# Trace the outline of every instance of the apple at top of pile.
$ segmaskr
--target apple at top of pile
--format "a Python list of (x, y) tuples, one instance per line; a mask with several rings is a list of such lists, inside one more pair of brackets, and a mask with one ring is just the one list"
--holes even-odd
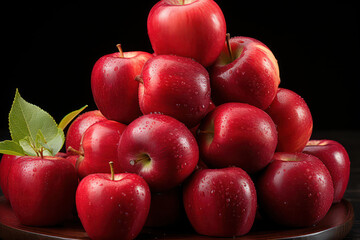
[(225, 41), (226, 29), (226, 24), (224, 16), (219, 6), (212, 0), (162, 0), (153, 6), (148, 16), (147, 25), (148, 33), (152, 47), (157, 55), (168, 54), (173, 54), (194, 59), (204, 66), (207, 67), (214, 63), (216, 59), (219, 55)]

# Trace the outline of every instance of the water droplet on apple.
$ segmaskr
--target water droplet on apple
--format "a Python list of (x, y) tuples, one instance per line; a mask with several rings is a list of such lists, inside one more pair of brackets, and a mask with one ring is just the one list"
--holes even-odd
[(130, 160), (130, 162), (129, 162), (131, 166), (134, 166), (135, 165), (135, 161), (134, 160)]

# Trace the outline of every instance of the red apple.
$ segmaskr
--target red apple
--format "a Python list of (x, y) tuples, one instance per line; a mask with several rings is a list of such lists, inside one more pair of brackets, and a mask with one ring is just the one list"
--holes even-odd
[(72, 155), (68, 155), (65, 159), (69, 162), (75, 167), (76, 167), (76, 163), (78, 158), (78, 155), (76, 155), (70, 154)]
[(151, 197), (149, 188), (145, 181), (139, 176), (135, 174), (124, 173), (118, 174), (93, 174), (86, 177), (81, 181), (76, 192), (76, 204), (80, 220), (86, 232), (91, 239), (113, 239), (130, 240), (135, 238), (139, 233), (143, 227), (149, 211)]
[[(209, 106), (207, 109), (205, 116), (217, 107), (215, 105), (211, 100)], [(200, 125), (200, 123), (194, 127), (190, 128), (190, 130), (196, 139), (197, 137), (197, 131)]]
[(143, 114), (156, 113), (161, 113), (173, 117), (182, 122), (190, 128), (196, 126), (205, 115), (210, 104), (210, 82), (208, 74), (205, 68), (193, 60), (188, 58), (169, 55), (162, 55), (151, 58), (144, 66), (141, 75), (137, 78), (140, 82), (139, 89), (139, 101), (141, 110)]
[(94, 124), (87, 129), (83, 136), (79, 153), (79, 156), (77, 160), (76, 165), (79, 177), (81, 179), (90, 174), (97, 173), (111, 173), (108, 165), (109, 160), (114, 161), (114, 167), (116, 172), (120, 172), (120, 167), (117, 158), (117, 151), (119, 140), (123, 131), (126, 127), (126, 125), (115, 121), (109, 120), (105, 120)]
[(301, 152), (307, 143), (311, 136), (313, 127), (313, 122), (311, 113), (305, 101), (299, 95), (292, 91), (287, 89), (279, 88), (279, 89), (274, 100), (269, 107), (265, 110), (270, 116), (273, 120), (277, 127), (278, 135), (278, 145), (276, 151), (281, 152)]
[(144, 64), (152, 55), (149, 53), (139, 51), (129, 52), (122, 52), (122, 51), (118, 44), (120, 52), (109, 54), (102, 57), (96, 62), (93, 68), (91, 76), (91, 87), (94, 100), (98, 108), (104, 116), (110, 120), (114, 120), (126, 124), (130, 123), (133, 120), (141, 115), (138, 99), (138, 82), (134, 81), (135, 76), (139, 75)]
[(148, 33), (152, 47), (156, 55), (169, 54), (193, 58), (205, 67), (210, 66), (216, 59), (219, 55), (225, 41), (226, 29), (226, 24), (224, 16), (219, 6), (212, 0), (162, 0), (153, 6), (148, 16), (147, 25)]
[(1, 159), (0, 166), (0, 187), (6, 199), (9, 200), (8, 191), (8, 176), (12, 165), (15, 161), (17, 159), (22, 156), (8, 155), (4, 154)]
[(332, 205), (334, 192), (331, 176), (324, 164), (320, 160), (314, 156), (302, 153), (283, 153), (279, 152), (274, 155), (273, 160), (259, 178), (257, 184), (257, 190), (259, 202), (259, 206), (261, 214), (279, 224), (292, 227), (301, 227), (312, 226), (321, 220), (326, 214)]
[(229, 39), (228, 36), (227, 42), (217, 60), (210, 70), (210, 75), (213, 101), (218, 105), (228, 102), (239, 102), (251, 104), (261, 109), (267, 108), (273, 100), (277, 92), (278, 86), (280, 83), (279, 69), (277, 61), (270, 49), (261, 42), (255, 39), (247, 37), (236, 37)]
[(189, 130), (182, 123), (171, 117), (159, 114), (145, 115), (135, 120), (125, 129), (120, 140), (118, 150), (118, 158), (120, 166), (120, 171), (125, 172), (136, 173), (143, 177), (153, 191), (159, 192), (168, 190), (178, 185), (182, 182), (192, 173), (196, 166), (199, 158), (199, 150), (195, 139)]
[[(92, 111), (86, 112), (78, 116), (72, 123), (69, 127), (66, 136), (66, 140), (65, 144), (67, 150), (70, 146), (74, 149), (79, 150), (80, 148), (80, 144), (82, 136), (87, 129), (93, 124), (100, 121), (106, 120), (106, 119), (101, 113), (99, 110), (96, 110)], [(71, 154), (73, 153), (67, 151), (67, 154)]]
[(8, 192), (12, 208), (15, 214), (23, 225), (38, 226), (48, 226), (63, 223), (72, 213), (75, 201), (75, 194), (78, 182), (76, 171), (73, 165), (63, 158), (55, 157), (45, 157), (43, 158), (30, 156), (26, 156), (17, 159), (12, 165), (8, 178)]
[(345, 192), (349, 180), (350, 170), (350, 162), (348, 154), (345, 148), (339, 143), (335, 141), (331, 140), (310, 140), (302, 152), (313, 155), (319, 158), (325, 165), (329, 171), (332, 178), (333, 183), (334, 187), (334, 203), (341, 201)]
[(253, 182), (246, 172), (239, 168), (235, 167), (220, 169), (208, 169), (196, 171), (189, 181), (184, 187), (183, 197), (185, 210), (189, 220), (196, 231), (200, 234), (219, 237), (230, 237), (243, 235), (249, 232), (253, 224), (255, 217), (257, 205), (257, 200), (255, 188)]
[(220, 168), (231, 166), (236, 166), (241, 168), (250, 173), (256, 172), (262, 169), (270, 162), (275, 150), (277, 142), (277, 135), (275, 125), (269, 116), (262, 110), (250, 105), (242, 103), (227, 103), (217, 107), (210, 113), (206, 117), (202, 122), (198, 131), (198, 141), (202, 160), (211, 167)]
[(182, 196), (180, 186), (165, 192), (151, 192), (151, 202), (149, 214), (146, 221), (145, 226), (150, 227), (162, 227), (171, 225), (176, 223), (180, 218), (183, 210), (182, 203)]

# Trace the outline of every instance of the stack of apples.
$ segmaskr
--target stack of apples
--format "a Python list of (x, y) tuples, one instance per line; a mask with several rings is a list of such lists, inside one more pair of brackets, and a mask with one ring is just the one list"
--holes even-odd
[(26, 202), (17, 185), (28, 184), (21, 176), (28, 174), (44, 174), (45, 168), (56, 162), (51, 156), (42, 158), (49, 163), (30, 172), (27, 158), (4, 155), (0, 169), (10, 169), (4, 164), (12, 165), (9, 176), (6, 180), (4, 170), (1, 174), (2, 188), (22, 224), (41, 226), (62, 223), (73, 210), (72, 201), (76, 202), (77, 213), (86, 232), (92, 239), (134, 239), (145, 226), (165, 226), (179, 221), (183, 208), (191, 225), (198, 234), (221, 237), (229, 237), (245, 235), (250, 231), (257, 216), (287, 227), (303, 227), (315, 225), (325, 216), (332, 204), (341, 201), (349, 179), (350, 163), (347, 152), (340, 143), (330, 140), (310, 140), (313, 127), (313, 120), (306, 102), (295, 92), (279, 87), (280, 75), (277, 61), (271, 50), (260, 41), (249, 37), (231, 37), (226, 32), (226, 22), (220, 7), (212, 0), (162, 0), (151, 8), (147, 21), (148, 33), (154, 54), (139, 51), (123, 52), (121, 46), (117, 45), (119, 51), (103, 56), (95, 63), (91, 76), (91, 86), (94, 100), (99, 110), (89, 111), (76, 118), (68, 129), (66, 137), (66, 154), (57, 154), (57, 158), (63, 158), (72, 163), (72, 169), (62, 161), (54, 171), (62, 172), (63, 176), (46, 183), (41, 187), (58, 191), (56, 195), (46, 194), (47, 201), (60, 202), (56, 204), (42, 202), (35, 214), (28, 211), (43, 195), (36, 196)]

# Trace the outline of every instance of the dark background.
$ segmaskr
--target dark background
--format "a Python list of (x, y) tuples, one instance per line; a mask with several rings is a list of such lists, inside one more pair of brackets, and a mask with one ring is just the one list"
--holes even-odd
[[(101, 1), (76, 1), (58, 4), (51, 3), (43, 4), (28, 3), (14, 4), (3, 8), (1, 23), (1, 59), (0, 126), (1, 132), (7, 132), (7, 117), (17, 87), (26, 100), (39, 106), (47, 111), (59, 122), (64, 115), (88, 103), (90, 110), (95, 109), (90, 87), (90, 77), (92, 68), (97, 59), (103, 55), (117, 51), (115, 44), (121, 43), (125, 51), (139, 50), (152, 52), (146, 26), (147, 16), (151, 8), (158, 1), (119, 1), (115, 2)], [(343, 3), (311, 4), (306, 3), (286, 5), (256, 3), (252, 4), (234, 1), (217, 1), (224, 13), (227, 23), (227, 31), (234, 36), (239, 35), (253, 37), (265, 43), (273, 52), (279, 62), (281, 81), (280, 87), (288, 88), (300, 94), (308, 104), (314, 119), (314, 130), (359, 130), (360, 115), (359, 110), (359, 102), (360, 81), (358, 71), (360, 66), (359, 35), (359, 9), (358, 4)], [(7, 138), (3, 133), (0, 140)]]
[[(90, 87), (90, 77), (92, 68), (97, 59), (106, 54), (117, 51), (115, 44), (121, 43), (125, 51), (139, 50), (153, 52), (147, 35), (146, 22), (148, 13), (157, 0), (137, 1), (125, 1), (117, 0), (116, 2), (104, 1), (73, 1), (69, 3), (62, 1), (60, 5), (48, 0), (45, 4), (12, 1), (1, 7), (0, 34), (1, 38), (0, 89), (0, 140), (9, 139), (7, 127), (7, 117), (17, 87), (26, 100), (39, 106), (47, 111), (59, 122), (64, 115), (87, 104), (90, 110), (95, 109)], [(355, 220), (353, 229), (347, 239), (360, 238), (360, 197), (359, 193), (360, 153), (360, 115), (359, 106), (360, 78), (358, 72), (360, 68), (359, 3), (347, 1), (327, 1), (326, 4), (301, 2), (288, 4), (253, 2), (243, 1), (217, 0), (226, 18), (228, 31), (234, 36), (239, 35), (253, 37), (265, 43), (273, 52), (279, 63), (281, 80), (280, 87), (291, 89), (301, 95), (309, 105), (314, 119), (314, 131), (313, 138), (327, 138), (337, 140), (347, 148), (352, 162), (350, 182), (345, 197), (353, 204), (355, 211)]]

